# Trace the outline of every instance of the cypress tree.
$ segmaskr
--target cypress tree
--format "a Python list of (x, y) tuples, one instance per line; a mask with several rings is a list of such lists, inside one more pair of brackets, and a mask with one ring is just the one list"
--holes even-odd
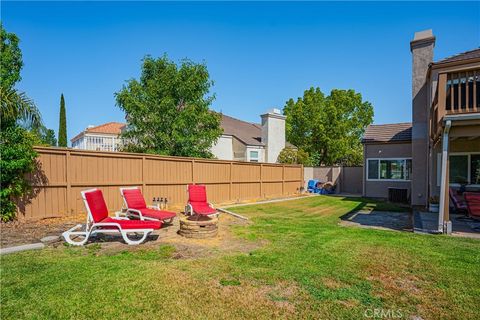
[(58, 146), (61, 147), (67, 147), (67, 131), (66, 118), (66, 114), (65, 103), (63, 93), (61, 94), (60, 109), (59, 127), (58, 136)]

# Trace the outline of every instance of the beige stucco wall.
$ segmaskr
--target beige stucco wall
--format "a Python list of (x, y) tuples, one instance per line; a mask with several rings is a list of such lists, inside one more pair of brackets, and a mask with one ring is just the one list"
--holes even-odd
[(245, 161), (246, 159), (246, 145), (235, 137), (232, 137), (233, 156), (234, 160), (241, 161)]
[(411, 181), (369, 181), (367, 178), (367, 158), (411, 158), (412, 154), (412, 145), (409, 143), (385, 143), (383, 144), (365, 144), (364, 147), (365, 162), (363, 176), (364, 174), (364, 191), (363, 195), (367, 197), (380, 198), (388, 198), (388, 187), (399, 188), (403, 188), (408, 189), (409, 195), (411, 191)]
[(224, 135), (223, 134), (211, 148), (211, 151), (215, 158), (221, 160), (233, 160), (232, 136)]
[(265, 114), (261, 115), (262, 123), (262, 141), (266, 146), (265, 152), (264, 161), (270, 163), (276, 163), (279, 154), (285, 147), (285, 121), (286, 117), (280, 114), (270, 112)]

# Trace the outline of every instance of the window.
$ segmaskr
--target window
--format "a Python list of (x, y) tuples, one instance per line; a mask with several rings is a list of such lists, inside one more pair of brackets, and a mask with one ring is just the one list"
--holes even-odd
[(471, 176), (470, 183), (473, 184), (480, 184), (480, 154), (472, 154), (470, 164), (471, 162)]
[(450, 160), (449, 175), (450, 183), (467, 184), (480, 184), (480, 154), (477, 153), (473, 154), (464, 153), (466, 154), (451, 154), (449, 158)]
[(368, 179), (378, 179), (378, 160), (368, 160)]
[(259, 161), (258, 156), (259, 158), (259, 152), (257, 151), (251, 151), (249, 152), (250, 158), (250, 162), (257, 162)]
[(368, 180), (402, 180), (407, 181), (411, 179), (411, 175), (412, 167), (411, 159), (368, 159), (367, 166), (367, 174)]
[(451, 155), (450, 158), (449, 178), (451, 183), (455, 183), (466, 184), (468, 181), (468, 155)]
[[(452, 153), (449, 157), (449, 179), (450, 183), (455, 184), (471, 184), (480, 185), (480, 153)], [(441, 186), (441, 174), (442, 154), (438, 152), (437, 157), (437, 186)]]

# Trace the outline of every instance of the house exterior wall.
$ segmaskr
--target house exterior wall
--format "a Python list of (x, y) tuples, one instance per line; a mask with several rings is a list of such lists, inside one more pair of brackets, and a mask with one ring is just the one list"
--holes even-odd
[(394, 158), (407, 159), (412, 157), (412, 143), (381, 143), (375, 144), (364, 144), (364, 148), (365, 164), (363, 168), (364, 186), (363, 195), (367, 197), (378, 198), (388, 198), (388, 187), (407, 189), (409, 194), (411, 193), (411, 181), (371, 180), (368, 179), (368, 159)]
[[(265, 162), (264, 159), (264, 151), (265, 151), (263, 147), (253, 146), (246, 146), (246, 161), (249, 162), (255, 162), (256, 159), (258, 161), (256, 162)], [(257, 159), (251, 157), (251, 151), (258, 152), (258, 157)]]
[(211, 150), (210, 150), (215, 157), (220, 160), (233, 160), (233, 137), (231, 136), (225, 135), (221, 135), (215, 144), (211, 148)]
[(246, 145), (235, 137), (232, 137), (233, 158), (233, 160), (238, 161), (246, 161)]
[(121, 143), (121, 139), (117, 137), (119, 135), (105, 134), (85, 133), (77, 139), (72, 141), (72, 148), (77, 149), (87, 150), (102, 151), (118, 151), (119, 147)]

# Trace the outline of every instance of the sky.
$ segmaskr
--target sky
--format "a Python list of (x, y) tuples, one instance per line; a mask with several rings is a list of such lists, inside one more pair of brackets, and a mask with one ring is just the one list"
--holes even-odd
[(68, 138), (70, 139), (89, 125), (97, 125), (112, 121), (124, 122), (124, 113), (116, 106), (114, 94), (130, 79), (139, 77), (142, 58), (147, 54), (156, 57), (164, 55), (177, 62), (184, 58), (206, 64), (214, 84), (211, 91), (216, 98), (212, 105), (213, 109), (246, 121), (260, 122), (260, 114), (274, 107), (282, 109), (288, 99), (300, 97), (310, 86), (319, 87), (326, 95), (333, 89), (353, 89), (374, 105), (374, 123), (411, 122), (411, 55), (409, 45), (415, 31), (431, 29), (436, 37), (435, 61), (480, 46), (480, 2), (245, 2), (241, 3), (211, 2), (207, 3), (195, 2), (1, 2), (1, 19), (5, 28), (20, 37), (24, 63), (21, 82), (16, 86), (35, 101), (42, 114), (46, 126), (58, 131), (60, 94), (64, 94), (66, 102)]

